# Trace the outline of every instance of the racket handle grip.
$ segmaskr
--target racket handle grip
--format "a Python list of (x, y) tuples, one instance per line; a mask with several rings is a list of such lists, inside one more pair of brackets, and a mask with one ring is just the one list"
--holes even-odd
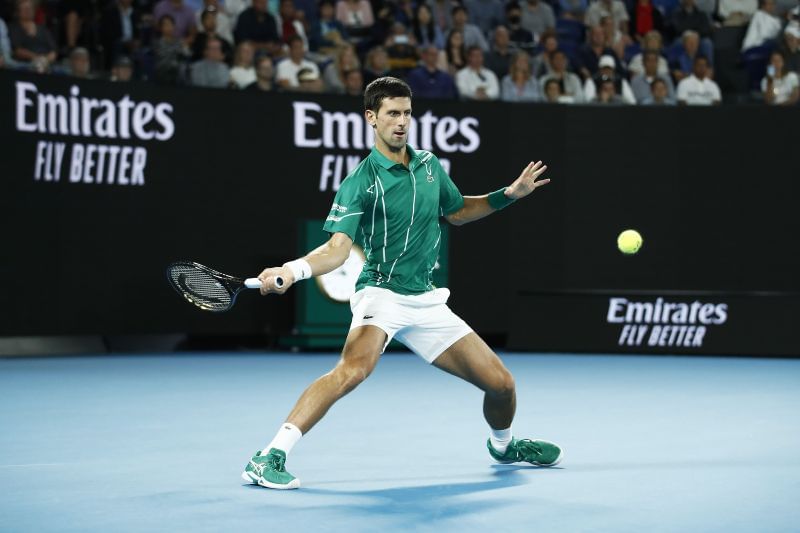
[[(247, 278), (244, 283), (245, 287), (251, 289), (259, 289), (262, 287), (262, 283), (260, 279), (256, 278)], [(275, 277), (275, 284), (277, 288), (281, 288), (284, 283), (283, 277)]]

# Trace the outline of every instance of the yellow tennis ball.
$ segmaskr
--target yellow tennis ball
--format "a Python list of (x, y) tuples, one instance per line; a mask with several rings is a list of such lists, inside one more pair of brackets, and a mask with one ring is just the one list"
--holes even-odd
[(617, 244), (620, 251), (625, 254), (634, 254), (638, 252), (643, 243), (643, 237), (635, 230), (629, 229), (620, 233), (617, 240)]

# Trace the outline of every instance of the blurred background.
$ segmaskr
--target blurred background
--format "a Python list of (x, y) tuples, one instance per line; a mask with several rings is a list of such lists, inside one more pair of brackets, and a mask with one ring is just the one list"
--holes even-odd
[[(435, 281), (452, 289), (451, 306), (496, 348), (529, 351), (797, 355), (800, 345), (792, 320), (800, 309), (796, 237), (800, 224), (792, 213), (797, 196), (795, 138), (798, 121), (798, 7), (795, 1), (620, 0), (431, 1), (196, 0), (0, 2), (0, 131), (3, 159), (0, 223), (3, 280), (0, 354), (223, 349), (338, 350), (349, 323), (348, 288), (334, 277), (302, 284), (282, 298), (243, 293), (231, 313), (204, 314), (179, 298), (166, 283), (163, 270), (171, 261), (188, 258), (243, 278), (296, 257), (327, 239), (321, 225), (341, 181), (373, 144), (360, 101), (365, 84), (385, 74), (405, 78), (415, 93), (411, 145), (434, 151), (464, 194), (482, 194), (510, 183), (530, 160), (545, 160), (552, 183), (510, 209), (477, 224), (448, 229)], [(638, 254), (626, 257), (615, 248), (617, 234), (628, 227), (641, 231), (645, 244)]]

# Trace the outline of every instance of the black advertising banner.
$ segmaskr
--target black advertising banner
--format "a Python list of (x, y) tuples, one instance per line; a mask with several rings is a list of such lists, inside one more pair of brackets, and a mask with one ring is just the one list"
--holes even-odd
[[(497, 215), (450, 231), (450, 305), (480, 333), (506, 336), (515, 348), (579, 350), (575, 340), (601, 320), (597, 335), (588, 335), (585, 349), (595, 351), (661, 351), (648, 343), (654, 328), (636, 329), (641, 322), (606, 323), (611, 299), (641, 292), (652, 303), (694, 305), (728, 305), (724, 324), (708, 325), (698, 352), (800, 353), (798, 337), (788, 324), (796, 315), (791, 295), (798, 292), (800, 218), (795, 215), (799, 190), (792, 133), (800, 119), (800, 110), (759, 107), (675, 108), (558, 106), (415, 100), (411, 144), (434, 151), (464, 194), (485, 194), (511, 182), (531, 159), (545, 160), (552, 183)], [(255, 276), (261, 269), (296, 257), (297, 220), (324, 218), (341, 181), (373, 145), (359, 98), (243, 92), (90, 81), (0, 71), (0, 143), (3, 161), (0, 182), (0, 274), (6, 282), (1, 297), (0, 335), (187, 333), (215, 335), (289, 332), (294, 299), (242, 294), (231, 312), (220, 315), (199, 312), (174, 294), (164, 280), (164, 267), (175, 259), (191, 259), (239, 276)], [(646, 240), (639, 254), (627, 258), (615, 249), (616, 234), (630, 226), (639, 230)], [(561, 330), (535, 320), (547, 308), (574, 325)], [(669, 300), (680, 292), (713, 291), (716, 299)], [(625, 335), (643, 336), (640, 345), (618, 344), (626, 324)], [(772, 331), (772, 344), (746, 343)], [(768, 293), (770, 297), (735, 296)]]

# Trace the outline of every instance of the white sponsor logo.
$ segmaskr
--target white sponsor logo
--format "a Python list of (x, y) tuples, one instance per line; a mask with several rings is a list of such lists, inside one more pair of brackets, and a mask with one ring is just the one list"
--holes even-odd
[[(338, 190), (341, 182), (359, 163), (365, 157), (363, 152), (374, 144), (374, 130), (368, 125), (364, 116), (355, 112), (326, 111), (316, 102), (294, 101), (293, 105), (294, 117), (294, 144), (299, 148), (325, 149), (341, 151), (359, 151), (358, 155), (331, 153), (323, 155), (320, 174), (319, 191)], [(428, 109), (418, 118), (412, 118), (408, 141), (412, 146), (427, 150), (435, 150), (439, 153), (473, 153), (480, 147), (479, 120), (469, 116), (461, 118), (447, 116), (439, 117)], [(439, 160), (446, 172), (450, 173), (450, 161), (444, 157)]]
[(25, 133), (72, 138), (93, 138), (93, 143), (61, 142), (40, 139), (36, 145), (33, 177), (35, 181), (57, 183), (65, 174), (69, 183), (129, 185), (144, 185), (148, 150), (142, 146), (102, 144), (103, 140), (166, 141), (172, 138), (175, 132), (172, 103), (153, 103), (145, 101), (135, 102), (127, 95), (117, 101), (82, 96), (78, 85), (70, 86), (69, 95), (42, 93), (33, 82), (16, 81), (15, 121), (17, 130)]
[(713, 303), (697, 301), (689, 302), (669, 302), (660, 297), (652, 301), (634, 301), (619, 297), (610, 297), (606, 319), (609, 324), (623, 324), (618, 340), (618, 345), (624, 346), (695, 347), (701, 347), (709, 327), (718, 326), (725, 323), (728, 317), (728, 305), (724, 303)]

